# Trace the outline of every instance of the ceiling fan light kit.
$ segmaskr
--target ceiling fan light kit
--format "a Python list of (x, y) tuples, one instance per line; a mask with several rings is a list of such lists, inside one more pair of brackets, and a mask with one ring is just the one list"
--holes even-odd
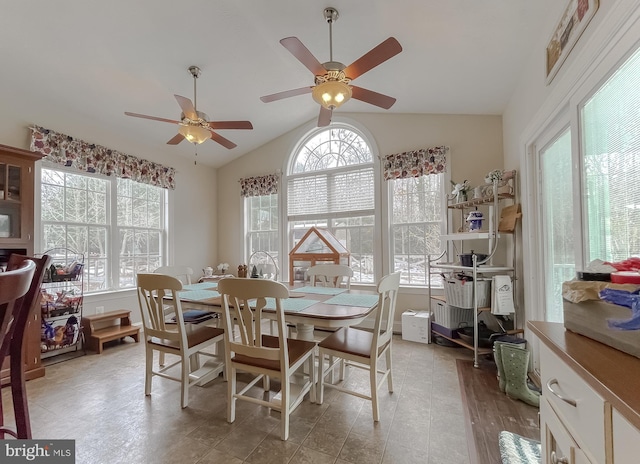
[(196, 144), (200, 144), (212, 137), (210, 130), (199, 125), (194, 125), (181, 123), (179, 127), (178, 131), (188, 142)]
[(333, 60), (332, 25), (339, 17), (338, 11), (334, 8), (324, 8), (323, 15), (329, 26), (329, 61), (321, 64), (297, 37), (284, 37), (280, 42), (289, 52), (314, 74), (315, 80), (315, 86), (290, 90), (260, 97), (262, 101), (267, 103), (299, 95), (311, 93), (313, 98), (321, 107), (318, 122), (319, 127), (330, 125), (333, 110), (341, 106), (352, 98), (386, 109), (390, 108), (395, 102), (395, 98), (356, 86), (350, 85), (353, 80), (396, 55), (402, 51), (402, 47), (396, 39), (391, 37), (384, 41), (348, 66)]
[(316, 85), (313, 89), (312, 94), (313, 99), (325, 108), (331, 110), (339, 107), (346, 102), (352, 97), (352, 88), (347, 84), (351, 81), (344, 75), (344, 72), (335, 70), (329, 70), (325, 76), (316, 76)]

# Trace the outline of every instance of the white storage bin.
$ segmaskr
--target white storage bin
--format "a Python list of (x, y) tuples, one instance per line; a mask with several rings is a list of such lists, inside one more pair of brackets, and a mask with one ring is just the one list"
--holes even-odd
[(432, 308), (434, 313), (434, 322), (439, 325), (449, 329), (456, 329), (461, 326), (473, 326), (474, 320), (474, 315), (472, 310), (452, 306), (444, 302), (435, 300), (432, 304)]
[[(474, 286), (474, 282), (463, 281), (456, 279), (446, 279), (444, 283), (447, 304), (460, 308), (464, 308), (469, 309), (474, 308), (473, 292)], [(477, 283), (478, 299), (478, 308), (483, 308), (490, 307), (491, 303), (491, 279), (478, 279)]]
[(431, 314), (427, 311), (420, 311), (408, 310), (402, 313), (402, 339), (405, 340), (423, 343), (431, 343)]

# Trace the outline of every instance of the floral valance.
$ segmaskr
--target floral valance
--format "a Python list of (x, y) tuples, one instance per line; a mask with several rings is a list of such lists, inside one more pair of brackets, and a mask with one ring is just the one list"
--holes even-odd
[(276, 174), (271, 174), (269, 175), (244, 178), (240, 179), (241, 189), (241, 196), (246, 197), (268, 195), (278, 193), (279, 176)]
[(385, 156), (383, 164), (383, 175), (385, 180), (414, 177), (419, 177), (425, 175), (438, 174), (446, 171), (447, 161), (446, 156), (450, 148), (444, 146), (434, 147), (421, 149)]
[(45, 155), (44, 159), (64, 166), (71, 167), (84, 172), (98, 173), (103, 175), (131, 179), (138, 182), (170, 189), (175, 189), (175, 169), (145, 160), (94, 144), (38, 126), (32, 127), (31, 150)]

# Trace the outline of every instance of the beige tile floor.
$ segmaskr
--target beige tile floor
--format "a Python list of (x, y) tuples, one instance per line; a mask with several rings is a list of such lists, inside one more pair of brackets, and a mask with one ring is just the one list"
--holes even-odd
[[(237, 419), (232, 425), (226, 422), (226, 384), (221, 377), (203, 387), (191, 388), (188, 409), (180, 409), (179, 383), (155, 377), (150, 398), (144, 396), (144, 352), (142, 344), (124, 343), (107, 347), (101, 356), (93, 353), (47, 367), (45, 377), (27, 382), (33, 434), (36, 439), (76, 439), (76, 464), (162, 463), (201, 464), (282, 463), (301, 464), (392, 463), (469, 464), (467, 441), (455, 360), (459, 357), (469, 358), (470, 351), (403, 341), (399, 336), (394, 336), (393, 357), (394, 392), (390, 395), (384, 386), (380, 389), (381, 421), (373, 423), (370, 402), (332, 390), (325, 390), (324, 405), (312, 404), (306, 399), (291, 417), (290, 439), (284, 442), (279, 439), (279, 413), (245, 402), (237, 402)], [(364, 372), (354, 369), (348, 381), (366, 391), (368, 378)], [(1, 393), (6, 414), (12, 414), (8, 388)]]

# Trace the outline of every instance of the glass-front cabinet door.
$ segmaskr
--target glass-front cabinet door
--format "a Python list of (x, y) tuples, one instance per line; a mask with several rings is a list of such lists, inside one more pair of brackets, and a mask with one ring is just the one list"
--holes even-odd
[(24, 250), (29, 254), (33, 253), (34, 173), (34, 164), (42, 155), (30, 151), (4, 145), (0, 145), (0, 250), (7, 250), (7, 254), (12, 250)]
[(22, 196), (22, 176), (23, 166), (8, 163), (0, 162), (0, 238), (10, 238), (19, 239), (22, 235), (22, 206), (21, 202)]

